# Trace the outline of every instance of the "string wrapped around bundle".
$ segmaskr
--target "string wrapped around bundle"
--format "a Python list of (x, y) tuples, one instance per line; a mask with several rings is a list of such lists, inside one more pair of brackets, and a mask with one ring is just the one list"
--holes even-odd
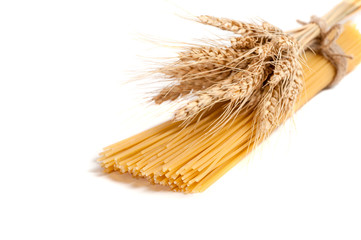
[(342, 2), (322, 18), (312, 17), (309, 23), (299, 22), (303, 25), (298, 29), (286, 32), (264, 21), (260, 24), (246, 23), (230, 19), (213, 17), (204, 15), (196, 18), (198, 22), (232, 32), (233, 36), (229, 38), (228, 44), (207, 46), (203, 45), (189, 47), (180, 52), (177, 60), (159, 68), (156, 72), (169, 80), (170, 84), (159, 91), (152, 99), (156, 104), (181, 100), (185, 103), (175, 112), (172, 120), (105, 148), (98, 160), (106, 172), (117, 171), (148, 179), (152, 183), (169, 186), (173, 190), (187, 193), (204, 191), (243, 158), (305, 103), (323, 89), (333, 87), (351, 70), (361, 61), (361, 34), (350, 24), (345, 25), (344, 31), (339, 23), (361, 9), (361, 0)]

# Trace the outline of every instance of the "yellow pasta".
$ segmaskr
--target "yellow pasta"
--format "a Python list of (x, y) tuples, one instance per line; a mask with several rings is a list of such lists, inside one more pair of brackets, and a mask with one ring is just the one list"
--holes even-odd
[[(255, 142), (253, 127), (253, 113), (245, 110), (238, 115), (234, 120), (230, 121), (213, 133), (209, 132), (222, 111), (217, 110), (204, 117), (197, 122), (192, 123), (185, 127), (178, 123), (169, 121), (139, 134), (104, 148), (99, 161), (104, 168), (106, 172), (118, 171), (122, 173), (129, 173), (135, 176), (143, 177), (154, 183), (168, 186), (175, 191), (181, 191), (187, 193), (200, 192), (204, 191), (241, 160), (253, 149)], [(335, 69), (329, 62), (319, 55), (306, 52), (307, 65), (304, 69), (305, 88), (297, 104), (297, 110), (317, 94), (330, 84), (335, 74)], [(349, 61), (349, 71), (353, 70), (361, 61), (361, 35), (354, 25), (346, 24), (343, 33), (337, 41), (347, 55), (352, 55), (353, 59)]]

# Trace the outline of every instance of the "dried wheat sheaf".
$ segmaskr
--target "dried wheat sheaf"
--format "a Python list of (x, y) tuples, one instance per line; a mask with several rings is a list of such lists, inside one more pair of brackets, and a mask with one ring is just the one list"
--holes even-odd
[(224, 117), (228, 120), (235, 116), (244, 108), (250, 108), (256, 111), (254, 122), (258, 125), (256, 134), (260, 137), (266, 135), (281, 123), (281, 119), (291, 114), (296, 101), (303, 88), (301, 57), (302, 49), (297, 41), (293, 36), (266, 22), (259, 24), (246, 23), (225, 18), (220, 18), (203, 15), (196, 19), (201, 23), (235, 33), (224, 46), (204, 46), (192, 47), (180, 52), (176, 62), (163, 67), (157, 70), (173, 83), (163, 89), (152, 99), (158, 104), (168, 101), (173, 101), (179, 98), (186, 98), (190, 100), (176, 111), (174, 117), (175, 121), (190, 121), (203, 112), (210, 109), (216, 104), (221, 104), (225, 109)]

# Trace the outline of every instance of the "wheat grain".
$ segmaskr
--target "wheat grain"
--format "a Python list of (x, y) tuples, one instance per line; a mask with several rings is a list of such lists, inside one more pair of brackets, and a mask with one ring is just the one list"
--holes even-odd
[(220, 18), (206, 15), (202, 15), (197, 18), (197, 20), (201, 23), (219, 28), (223, 30), (230, 31), (234, 33), (239, 34), (245, 36), (268, 36), (271, 34), (283, 33), (284, 32), (280, 29), (266, 22), (263, 22), (262, 25), (247, 23), (242, 22), (231, 19), (225, 18)]

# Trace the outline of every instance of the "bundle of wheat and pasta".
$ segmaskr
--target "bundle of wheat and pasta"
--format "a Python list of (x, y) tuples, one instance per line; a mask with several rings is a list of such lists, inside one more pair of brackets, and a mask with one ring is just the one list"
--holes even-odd
[(204, 15), (194, 18), (200, 23), (218, 28), (233, 33), (226, 42), (216, 44), (192, 45), (184, 48), (180, 51), (176, 60), (158, 68), (154, 73), (169, 81), (168, 85), (160, 90), (152, 97), (152, 101), (156, 104), (181, 100), (182, 104), (174, 113), (174, 118), (148, 130), (104, 148), (98, 160), (106, 172), (116, 171), (147, 179), (152, 183), (168, 186), (172, 190), (188, 193), (203, 192), (254, 149), (261, 142), (288, 119), (296, 111), (322, 90), (333, 87), (361, 62), (361, 34), (352, 23), (342, 24), (352, 15), (361, 9), (361, 0), (345, 0), (336, 6), (323, 17), (312, 17), (310, 22), (300, 22), (301, 26), (297, 29), (290, 31), (284, 31), (264, 21), (258, 24)]

